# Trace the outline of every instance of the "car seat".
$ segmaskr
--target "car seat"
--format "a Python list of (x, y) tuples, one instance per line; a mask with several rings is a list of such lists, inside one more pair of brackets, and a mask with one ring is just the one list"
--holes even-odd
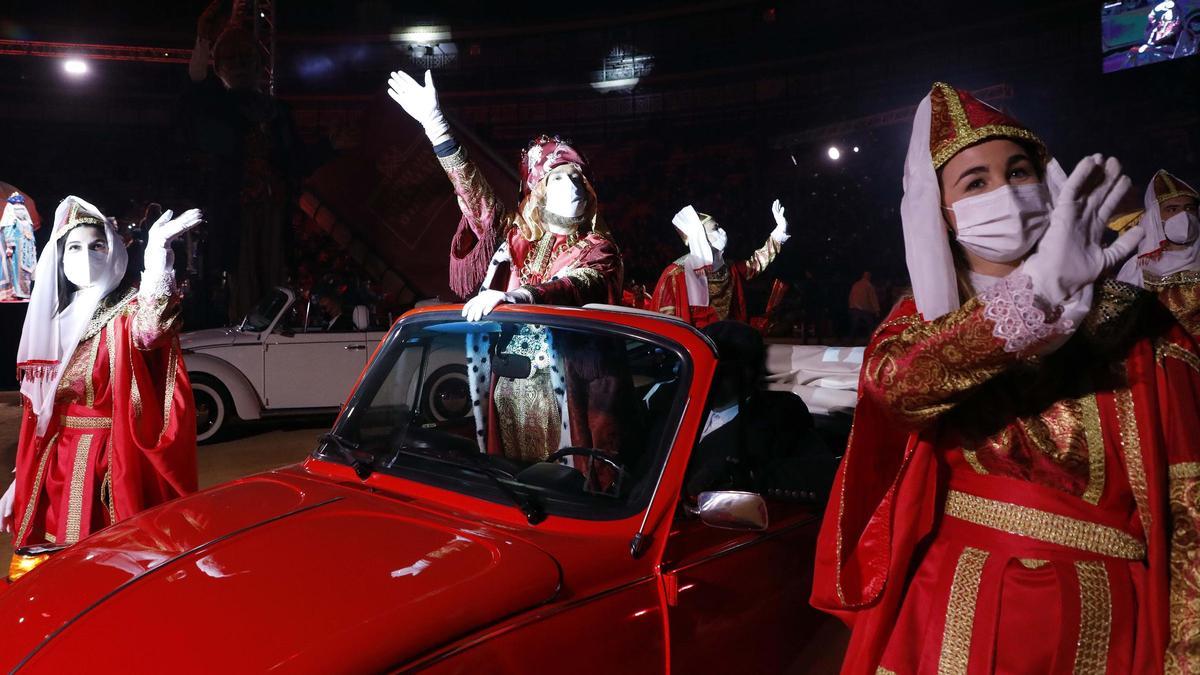
[(363, 331), (367, 330), (370, 324), (370, 316), (368, 308), (364, 305), (358, 305), (353, 308), (352, 315), (352, 320), (356, 330)]

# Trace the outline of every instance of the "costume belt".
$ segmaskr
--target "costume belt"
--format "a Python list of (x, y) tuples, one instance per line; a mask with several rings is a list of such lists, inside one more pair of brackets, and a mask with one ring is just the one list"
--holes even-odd
[[(975, 525), (997, 533), (1006, 533), (996, 540), (1003, 548), (1026, 548), (1026, 542), (1031, 553), (1044, 553), (1056, 550), (1127, 560), (1143, 560), (1146, 554), (1146, 546), (1140, 539), (1120, 528), (1094, 521), (970, 493), (950, 488), (945, 499), (944, 513), (947, 517)], [(950, 530), (957, 530), (949, 520)]]
[(113, 424), (111, 416), (102, 416), (96, 415), (97, 410), (92, 407), (72, 404), (67, 406), (64, 414), (59, 415), (58, 421), (63, 428), (74, 429), (111, 429)]

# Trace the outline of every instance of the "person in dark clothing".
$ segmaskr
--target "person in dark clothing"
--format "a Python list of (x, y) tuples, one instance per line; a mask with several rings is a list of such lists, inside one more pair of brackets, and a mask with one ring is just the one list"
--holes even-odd
[[(180, 101), (177, 127), (192, 179), (192, 200), (203, 205), (209, 222), (201, 272), (206, 293), (199, 304), (212, 306), (213, 316), (201, 317), (204, 324), (218, 324), (239, 318), (255, 304), (266, 290), (285, 281), (289, 207), (308, 164), (289, 108), (263, 88), (262, 55), (244, 4), (235, 2), (232, 16), (224, 23), (219, 0), (211, 4), (199, 21), (196, 45), (189, 68), (190, 84)], [(228, 297), (227, 304), (217, 307), (212, 299), (219, 293)], [(211, 54), (213, 69), (207, 68)]]
[(351, 315), (345, 311), (344, 303), (333, 289), (319, 289), (314, 292), (317, 303), (326, 319), (324, 327), (325, 332), (344, 332), (356, 330)]
[(703, 330), (717, 345), (719, 362), (708, 402), (708, 414), (685, 478), (685, 495), (693, 497), (710, 490), (742, 490), (756, 492), (766, 497), (824, 504), (830, 489), (838, 461), (815, 432), (812, 417), (803, 401), (793, 393), (759, 390), (766, 350), (761, 337), (750, 325), (734, 321), (712, 323)]

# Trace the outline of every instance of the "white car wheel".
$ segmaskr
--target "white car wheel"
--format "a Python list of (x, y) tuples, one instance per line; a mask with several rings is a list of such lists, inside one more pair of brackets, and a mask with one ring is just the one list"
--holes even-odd
[(424, 390), (424, 413), (427, 418), (436, 421), (464, 419), (471, 416), (472, 409), (466, 365), (450, 364), (437, 369), (427, 378)]
[(204, 443), (217, 438), (228, 427), (233, 415), (229, 398), (222, 385), (210, 378), (201, 376), (194, 376), (192, 380), (192, 391), (196, 409), (197, 443)]

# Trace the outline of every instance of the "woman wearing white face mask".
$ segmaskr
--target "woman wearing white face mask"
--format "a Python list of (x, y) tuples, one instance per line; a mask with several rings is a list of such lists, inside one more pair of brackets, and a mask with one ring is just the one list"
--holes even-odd
[(126, 280), (127, 252), (120, 236), (97, 209), (77, 197), (67, 197), (57, 209), (52, 236), (38, 261), (33, 292), (24, 325), (17, 361), (24, 410), (17, 454), (16, 476), (0, 503), (3, 531), (14, 532), (14, 548), (38, 544), (71, 544), (104, 526), (196, 488), (194, 407), (177, 339), (179, 306), (172, 267), (171, 241), (201, 221), (199, 211), (190, 211), (173, 220), (169, 211), (150, 228), (140, 289)]
[(918, 107), (905, 168), (902, 216), (913, 297), (902, 300), (874, 336), (864, 356), (855, 422), (818, 542), (813, 603), (854, 626), (843, 673), (1087, 672), (1162, 672), (1166, 665), (1195, 669), (1200, 633), (1193, 630), (1195, 590), (1200, 474), (1200, 377), (1193, 342), (1177, 325), (1132, 287), (1100, 277), (1134, 248), (1136, 236), (1105, 250), (1098, 245), (1105, 224), (1128, 185), (1115, 161), (1088, 156), (1067, 178), (1030, 129), (963, 92), (938, 82)]
[(1163, 169), (1155, 174), (1147, 189), (1144, 200), (1145, 208), (1134, 227), (1145, 232), (1137, 255), (1125, 263), (1119, 275), (1120, 280), (1155, 292), (1160, 301), (1192, 335), (1200, 338), (1200, 219), (1197, 214), (1200, 196), (1194, 188)]
[(541, 136), (531, 142), (522, 155), (520, 167), (521, 197), (515, 211), (502, 203), (460, 144), (451, 136), (439, 106), (431, 75), (427, 70), (424, 87), (399, 70), (389, 80), (389, 95), (411, 116), (421, 123), (455, 190), (463, 216), (451, 245), (450, 274), (451, 289), (468, 300), (462, 316), (475, 321), (504, 302), (534, 302), (547, 304), (580, 305), (594, 302), (616, 304), (621, 300), (623, 268), (618, 249), (599, 216), (597, 200), (585, 159), (573, 146), (557, 137)]

